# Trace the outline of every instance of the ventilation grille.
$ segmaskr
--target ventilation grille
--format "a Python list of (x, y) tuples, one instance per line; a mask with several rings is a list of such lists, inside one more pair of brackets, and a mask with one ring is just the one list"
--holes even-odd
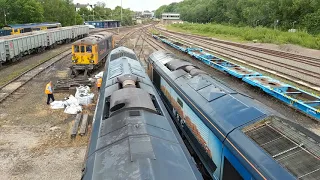
[(297, 129), (282, 121), (277, 117), (269, 117), (267, 120), (259, 124), (255, 124), (250, 127), (244, 129), (246, 135), (250, 137), (254, 141), (270, 155), (279, 163), (295, 176), (299, 179), (307, 180), (317, 180), (320, 176), (320, 155), (319, 157), (320, 149), (319, 142), (316, 141), (310, 137), (309, 137)]
[(135, 55), (135, 54), (130, 53), (126, 52), (117, 52), (119, 53), (115, 53), (111, 55), (110, 60), (111, 61), (112, 61), (121, 57), (127, 57), (131, 59), (137, 60), (137, 59)]
[(129, 115), (130, 117), (141, 116), (140, 111), (129, 111)]

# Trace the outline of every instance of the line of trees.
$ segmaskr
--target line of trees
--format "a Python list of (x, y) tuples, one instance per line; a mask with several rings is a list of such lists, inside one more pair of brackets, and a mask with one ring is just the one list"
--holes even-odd
[[(80, 9), (78, 12), (78, 13), (85, 21), (98, 20), (112, 19), (113, 20), (121, 20), (121, 7), (119, 6), (115, 7), (115, 9), (113, 10), (109, 8), (107, 8), (105, 3), (101, 2), (97, 2), (93, 7), (92, 5), (92, 9), (89, 9), (85, 7), (80, 8)], [(132, 16), (135, 13), (129, 9), (122, 9), (122, 20), (121, 24), (124, 25), (133, 25)]]
[[(6, 24), (21, 24), (26, 23), (49, 22), (60, 22), (63, 26), (67, 26), (77, 24), (83, 24), (84, 20), (103, 20), (107, 19), (120, 20), (121, 7), (117, 7), (113, 10), (106, 8), (104, 3), (99, 2), (93, 7), (93, 11), (86, 8), (82, 8), (76, 12), (75, 10), (75, 6), (72, 0), (0, 0), (0, 28)], [(133, 25), (132, 16), (133, 12), (129, 9), (123, 9), (123, 18), (122, 25)]]
[(157, 9), (155, 13), (156, 17), (160, 18), (160, 17), (163, 12), (175, 12), (180, 13), (182, 20), (191, 22), (206, 23), (210, 22), (232, 24), (242, 26), (262, 26), (275, 28), (279, 28), (285, 30), (292, 28), (297, 28), (309, 31), (309, 33), (316, 34), (320, 33), (320, 0), (185, 0), (179, 3), (173, 3), (169, 5), (164, 5)]

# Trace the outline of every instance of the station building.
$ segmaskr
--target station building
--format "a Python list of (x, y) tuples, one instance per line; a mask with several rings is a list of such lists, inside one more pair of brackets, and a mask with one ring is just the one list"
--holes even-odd
[(162, 14), (161, 23), (164, 24), (172, 24), (183, 23), (183, 22), (180, 18), (180, 14), (178, 13), (164, 13)]

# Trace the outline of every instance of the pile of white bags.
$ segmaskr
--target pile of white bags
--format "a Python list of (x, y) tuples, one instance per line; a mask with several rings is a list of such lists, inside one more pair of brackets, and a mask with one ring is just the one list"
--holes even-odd
[(72, 105), (66, 107), (64, 111), (64, 113), (69, 114), (77, 114), (81, 112), (82, 111), (82, 107), (79, 105), (72, 104)]
[(92, 103), (94, 96), (94, 94), (92, 93), (90, 93), (90, 88), (87, 86), (81, 86), (77, 88), (76, 87), (76, 91), (75, 98), (77, 99), (79, 104), (82, 105), (87, 105)]
[(65, 102), (64, 100), (66, 107), (64, 112), (68, 114), (76, 114), (82, 111), (82, 107), (79, 104), (78, 100), (72, 95), (70, 95), (68, 99)]
[(104, 73), (102, 70), (101, 72), (95, 75), (95, 79), (102, 78), (103, 77), (103, 73)]
[(61, 109), (65, 108), (65, 102), (63, 101), (55, 101), (51, 103), (50, 102), (51, 109)]
[(82, 107), (79, 104), (78, 100), (72, 95), (70, 95), (69, 98), (64, 101), (55, 101), (50, 104), (52, 109), (61, 109), (65, 108), (64, 113), (71, 114), (76, 114), (82, 111)]
[(71, 95), (66, 100), (62, 101), (55, 101), (50, 104), (52, 109), (61, 109), (65, 108), (64, 112), (68, 114), (76, 114), (82, 111), (82, 109), (81, 105), (88, 105), (92, 103), (94, 96), (94, 94), (90, 92), (90, 87), (86, 86), (81, 86), (77, 88), (76, 87), (76, 92), (75, 96)]

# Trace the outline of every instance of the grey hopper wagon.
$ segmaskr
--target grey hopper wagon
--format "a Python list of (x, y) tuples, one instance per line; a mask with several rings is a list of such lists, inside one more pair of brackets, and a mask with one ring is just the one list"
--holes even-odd
[(19, 60), (22, 56), (36, 52), (41, 52), (49, 47), (54, 47), (55, 45), (67, 42), (87, 36), (89, 33), (89, 27), (82, 25), (78, 25), (80, 26), (75, 26), (67, 27), (52, 29), (45, 30), (14, 35), (0, 37), (0, 65), (8, 61), (12, 61)]

